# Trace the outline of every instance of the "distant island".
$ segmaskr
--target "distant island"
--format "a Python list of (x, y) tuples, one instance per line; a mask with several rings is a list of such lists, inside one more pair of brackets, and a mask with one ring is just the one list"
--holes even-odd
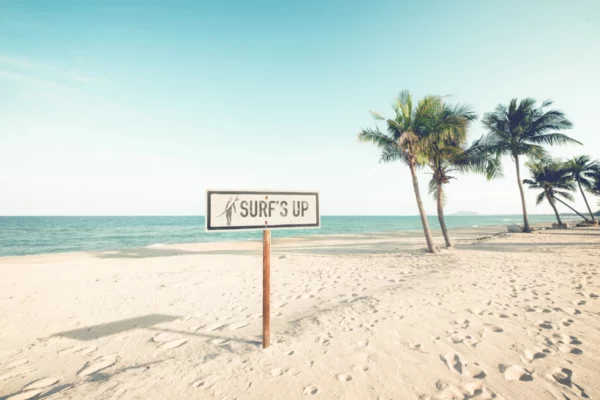
[(461, 210), (450, 215), (453, 216), (479, 216), (480, 214), (476, 212), (470, 211), (463, 211)]

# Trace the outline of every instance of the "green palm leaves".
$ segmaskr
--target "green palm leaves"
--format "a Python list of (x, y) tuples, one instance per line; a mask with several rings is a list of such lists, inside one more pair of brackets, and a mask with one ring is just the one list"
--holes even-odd
[(567, 207), (579, 215), (586, 220), (588, 219), (569, 205), (563, 200), (574, 201), (571, 192), (575, 190), (575, 182), (569, 169), (568, 164), (552, 160), (548, 158), (543, 159), (526, 163), (531, 175), (531, 179), (526, 179), (522, 182), (527, 185), (530, 189), (541, 190), (536, 199), (538, 206), (545, 198), (552, 207), (556, 215), (559, 224), (562, 224), (555, 203), (559, 202)]
[(520, 173), (519, 156), (527, 156), (531, 158), (539, 159), (548, 155), (542, 145), (552, 145), (572, 143), (582, 144), (561, 132), (571, 128), (572, 124), (561, 111), (545, 109), (553, 104), (547, 100), (538, 108), (534, 99), (526, 98), (520, 101), (512, 99), (508, 106), (498, 105), (493, 112), (485, 114), (482, 125), (489, 131), (481, 140), (481, 144), (489, 154), (510, 155), (515, 162), (518, 186), (520, 190), (524, 223), (524, 231), (529, 233), (530, 229), (528, 220), (524, 193), (522, 187)]
[(593, 213), (590, 207), (585, 194), (584, 189), (594, 194), (594, 187), (600, 184), (598, 181), (600, 174), (600, 162), (593, 160), (588, 156), (585, 155), (572, 158), (565, 163), (565, 167), (572, 179), (576, 182), (578, 186), (592, 220), (595, 220)]
[[(416, 171), (418, 167), (428, 165), (432, 168), (435, 181), (441, 185), (447, 183), (451, 178), (448, 174), (455, 169), (460, 170), (471, 168), (471, 155), (485, 157), (484, 153), (466, 152), (466, 142), (467, 130), (470, 122), (476, 119), (476, 115), (469, 107), (460, 105), (452, 106), (445, 103), (441, 96), (426, 96), (415, 104), (410, 93), (403, 90), (392, 103), (393, 118), (386, 118), (377, 113), (371, 113), (374, 119), (386, 123), (385, 133), (378, 128), (361, 130), (358, 136), (360, 141), (372, 143), (381, 150), (380, 162), (403, 161), (410, 169), (416, 198), (429, 251), (434, 252), (433, 244), (420, 194)], [(438, 213), (446, 241), (447, 246), (451, 246), (443, 220), (443, 215), (438, 208)], [(441, 188), (436, 186), (434, 190), (438, 199), (438, 203), (444, 203)], [(473, 169), (478, 164), (473, 161)], [(483, 166), (483, 160), (479, 161)]]
[[(537, 197), (538, 204), (546, 199), (550, 203), (560, 223), (560, 217), (555, 203), (561, 203), (577, 212), (565, 202), (573, 199), (572, 193), (578, 185), (587, 205), (584, 189), (591, 193), (600, 195), (600, 163), (585, 156), (576, 157), (565, 163), (550, 160), (545, 147), (563, 144), (582, 144), (563, 133), (572, 128), (572, 124), (561, 111), (549, 108), (553, 103), (547, 100), (538, 106), (533, 98), (513, 99), (506, 105), (498, 105), (494, 111), (485, 114), (482, 122), (487, 133), (469, 145), (467, 137), (470, 126), (477, 116), (469, 106), (458, 104), (448, 104), (445, 97), (429, 95), (415, 102), (409, 91), (401, 91), (392, 103), (393, 114), (389, 118), (372, 111), (371, 116), (385, 125), (384, 131), (378, 127), (362, 129), (357, 136), (360, 141), (374, 144), (380, 151), (380, 162), (402, 161), (410, 169), (414, 191), (429, 251), (434, 252), (431, 236), (420, 193), (416, 170), (427, 166), (431, 171), (429, 190), (436, 200), (438, 217), (447, 247), (451, 246), (444, 218), (444, 186), (461, 173), (476, 173), (484, 175), (488, 180), (502, 176), (502, 156), (509, 155), (515, 164), (518, 186), (521, 196), (525, 233), (530, 231), (523, 187), (524, 182), (530, 189), (541, 190)], [(526, 157), (531, 160), (526, 164), (531, 174), (531, 179), (521, 180), (520, 169), (520, 157)], [(592, 214), (588, 204), (588, 211)]]

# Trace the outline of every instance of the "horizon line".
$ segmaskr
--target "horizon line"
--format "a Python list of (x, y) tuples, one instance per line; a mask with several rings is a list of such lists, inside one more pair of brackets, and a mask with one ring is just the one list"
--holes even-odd
[[(25, 217), (206, 217), (205, 215), (189, 214), (151, 214), (129, 215), (122, 214), (116, 215), (81, 215), (71, 214), (39, 215), (35, 215), (0, 215), (0, 218)], [(322, 214), (321, 217), (420, 217), (420, 214), (413, 214), (409, 215), (403, 214), (379, 214), (375, 215), (355, 214)], [(509, 214), (511, 213), (499, 214), (485, 214), (477, 213), (474, 215), (458, 215), (448, 214), (445, 216), (464, 217), (491, 216), (522, 216), (522, 213)], [(539, 214), (535, 213), (528, 213), (528, 216), (552, 216), (552, 213)], [(558, 213), (561, 215), (578, 215), (575, 213)], [(428, 217), (437, 217), (437, 215), (435, 214), (428, 215)]]

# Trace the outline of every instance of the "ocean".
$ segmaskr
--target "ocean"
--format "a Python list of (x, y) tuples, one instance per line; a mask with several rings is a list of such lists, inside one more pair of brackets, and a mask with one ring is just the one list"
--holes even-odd
[[(9, 256), (96, 250), (112, 250), (166, 244), (245, 240), (259, 240), (263, 234), (259, 231), (206, 233), (204, 229), (204, 216), (158, 216), (112, 217), (108, 216), (94, 217), (43, 217), (0, 217), (0, 256)], [(320, 229), (298, 230), (280, 230), (271, 232), (274, 238), (295, 236), (368, 233), (396, 231), (418, 231), (422, 229), (419, 216), (323, 216)], [(447, 216), (446, 223), (449, 228), (476, 227), (522, 223), (521, 215), (497, 215), (495, 216)], [(547, 222), (555, 222), (554, 215), (530, 215), (530, 223)], [(432, 229), (440, 228), (436, 216), (431, 216), (428, 221)]]

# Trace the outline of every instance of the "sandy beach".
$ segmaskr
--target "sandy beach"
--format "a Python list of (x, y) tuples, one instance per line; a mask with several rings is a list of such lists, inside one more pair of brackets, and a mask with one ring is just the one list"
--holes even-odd
[(532, 234), (498, 234), (503, 227), (454, 230), (455, 248), (426, 255), (421, 234), (409, 233), (277, 239), (274, 232), (272, 270), (272, 347), (261, 349), (262, 271), (260, 242), (189, 244), (103, 252), (88, 252), (0, 258), (0, 398), (21, 399), (387, 399), (559, 399), (600, 398), (600, 229), (543, 230)]

